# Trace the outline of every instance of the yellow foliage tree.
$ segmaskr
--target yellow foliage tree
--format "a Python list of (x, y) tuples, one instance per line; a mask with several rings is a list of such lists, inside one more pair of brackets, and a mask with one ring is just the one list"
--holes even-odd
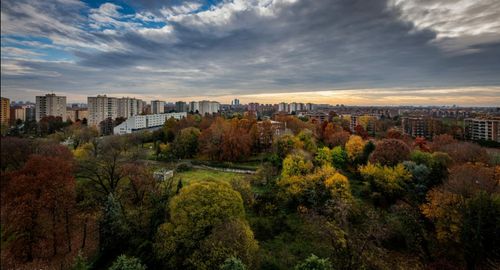
[(351, 135), (345, 147), (349, 158), (353, 160), (360, 157), (363, 153), (365, 142), (360, 136), (355, 135)]

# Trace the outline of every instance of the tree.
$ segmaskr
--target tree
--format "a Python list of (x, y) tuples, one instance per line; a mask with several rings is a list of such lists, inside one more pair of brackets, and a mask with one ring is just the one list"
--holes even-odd
[(305, 150), (312, 153), (315, 153), (317, 149), (316, 143), (314, 138), (313, 135), (312, 131), (308, 129), (303, 129), (305, 130), (300, 131), (298, 135), (297, 134), (298, 139), (302, 142), (303, 148)]
[(13, 137), (0, 137), (0, 155), (1, 161), (0, 165), (2, 171), (11, 170), (17, 170), (21, 168), (28, 159), (30, 154), (32, 154), (32, 144), (29, 140)]
[(383, 165), (392, 166), (409, 159), (410, 155), (410, 149), (403, 141), (395, 139), (385, 139), (377, 143), (375, 150), (372, 153), (370, 157), (370, 162), (375, 163), (379, 163)]
[(91, 268), (86, 259), (83, 255), (81, 251), (80, 250), (75, 258), (74, 263), (72, 266), (71, 270), (90, 270)]
[[(240, 194), (232, 189), (230, 185), (224, 182), (201, 181), (189, 185), (181, 189), (180, 193), (174, 197), (169, 205), (170, 222), (165, 223), (159, 227), (155, 243), (155, 249), (158, 259), (163, 260), (168, 266), (181, 268), (192, 267), (203, 264), (200, 258), (201, 250), (208, 252), (213, 245), (217, 243), (219, 237), (230, 237), (222, 242), (228, 244), (214, 250), (215, 254), (205, 257), (204, 261), (218, 263), (202, 266), (211, 269), (219, 267), (230, 254), (241, 258), (248, 258), (248, 248), (254, 247), (253, 241), (253, 235), (244, 220), (244, 214), (243, 201)], [(222, 231), (230, 228), (235, 232), (225, 235)], [(229, 255), (222, 258), (220, 254)]]
[(453, 245), (463, 251), (463, 255), (469, 269), (489, 264), (499, 251), (498, 245), (493, 244), (500, 241), (499, 229), (500, 219), (500, 194), (498, 186), (498, 169), (486, 167), (480, 164), (465, 164), (452, 168), (448, 180), (442, 185), (431, 190), (427, 196), (427, 202), (421, 206), (422, 213), (434, 223), (436, 235), (439, 242), (449, 245)]
[(226, 259), (222, 265), (221, 264), (220, 270), (246, 270), (246, 268), (245, 266), (240, 259), (233, 257), (229, 257), (231, 258)]
[(331, 155), (332, 163), (335, 168), (341, 169), (345, 167), (347, 163), (348, 159), (348, 155), (346, 151), (340, 146), (335, 146), (331, 151)]
[(459, 142), (455, 143), (451, 143), (440, 147), (441, 150), (449, 155), (456, 164), (460, 164), (468, 162), (476, 162), (487, 163), (489, 160), (489, 156), (485, 149), (479, 145), (474, 143), (466, 142)]
[(354, 160), (358, 159), (362, 155), (365, 143), (361, 137), (356, 135), (351, 135), (347, 143), (345, 148), (349, 158), (352, 160)]
[(321, 166), (329, 164), (333, 163), (332, 162), (332, 155), (331, 150), (327, 147), (325, 145), (325, 147), (318, 149), (318, 150), (315, 157), (315, 163)]
[(327, 259), (322, 259), (313, 254), (309, 257), (303, 262), (299, 264), (295, 267), (295, 270), (333, 270), (331, 262)]
[(125, 255), (120, 255), (109, 269), (110, 270), (145, 270), (147, 267), (141, 263), (140, 259), (134, 257), (130, 257)]
[(174, 118), (172, 117), (165, 121), (165, 122), (162, 128), (162, 129), (164, 136), (164, 142), (172, 142), (174, 141), (177, 129), (177, 120)]
[(368, 137), (368, 133), (362, 125), (357, 125), (356, 127), (355, 125), (354, 131), (355, 129), (355, 134), (356, 134), (364, 139), (367, 139)]
[(54, 156), (48, 156), (32, 155), (21, 170), (6, 175), (6, 183), (2, 188), (2, 224), (6, 226), (4, 231), (8, 235), (16, 235), (15, 239), (10, 243), (8, 248), (17, 259), (28, 261), (32, 261), (36, 258), (53, 257), (60, 253), (70, 252), (72, 248), (71, 238), (72, 230), (71, 218), (74, 213), (75, 201), (75, 181), (73, 175), (74, 164), (72, 160)]
[(282, 178), (286, 178), (291, 176), (295, 176), (306, 175), (312, 170), (313, 166), (312, 162), (306, 158), (305, 154), (295, 153), (297, 154), (291, 154), (286, 157), (283, 161), (283, 167), (281, 175)]
[(390, 203), (395, 199), (402, 195), (406, 185), (411, 179), (411, 175), (401, 163), (393, 167), (385, 166), (369, 163), (368, 164), (359, 168), (359, 170), (371, 193), (371, 197), (377, 201), (386, 201)]
[(87, 154), (82, 155), (82, 158), (78, 160), (79, 167), (78, 172), (79, 177), (86, 180), (91, 183), (94, 190), (100, 194), (99, 199), (101, 202), (105, 201), (109, 193), (114, 193), (122, 181), (126, 176), (124, 169), (125, 165), (130, 163), (139, 158), (137, 148), (133, 147), (127, 137), (123, 136), (111, 136), (98, 140), (94, 140)]
[(178, 158), (190, 158), (197, 154), (198, 148), (198, 139), (200, 135), (199, 129), (193, 127), (189, 127), (181, 130), (175, 139), (172, 145), (173, 151)]

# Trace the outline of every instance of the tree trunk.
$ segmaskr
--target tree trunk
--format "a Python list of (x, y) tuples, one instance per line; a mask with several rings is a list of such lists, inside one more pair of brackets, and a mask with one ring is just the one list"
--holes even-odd
[(85, 217), (83, 224), (83, 233), (81, 249), (84, 249), (86, 244), (87, 231), (87, 227), (88, 217)]
[(57, 252), (56, 232), (56, 215), (55, 210), (56, 209), (52, 208), (52, 229), (53, 247), (53, 256), (56, 256)]
[(69, 212), (67, 208), (65, 211), (65, 221), (66, 233), (67, 241), (68, 253), (70, 253), (72, 251), (71, 244), (70, 224), (69, 219)]

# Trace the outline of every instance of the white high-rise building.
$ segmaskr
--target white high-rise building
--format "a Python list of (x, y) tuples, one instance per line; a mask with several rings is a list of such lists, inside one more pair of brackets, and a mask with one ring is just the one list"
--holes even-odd
[(153, 114), (149, 115), (139, 115), (133, 116), (129, 118), (118, 126), (114, 127), (113, 132), (115, 134), (120, 134), (118, 135), (133, 133), (131, 132), (147, 129), (161, 127), (168, 119), (173, 118), (179, 120), (187, 116), (187, 112), (182, 112), (180, 113)]
[(151, 113), (154, 114), (160, 114), (165, 113), (165, 103), (164, 101), (154, 100), (152, 101), (151, 102)]
[(278, 111), (281, 112), (288, 112), (288, 104), (284, 102), (280, 102), (282, 103), (279, 103), (278, 107)]
[(122, 117), (127, 118), (131, 116), (137, 115), (142, 113), (144, 108), (144, 104), (143, 101), (135, 98), (124, 97), (119, 99), (118, 104), (118, 117)]
[(88, 126), (98, 126), (100, 122), (101, 122), (109, 118), (114, 119), (118, 117), (118, 104), (119, 98), (109, 97), (105, 95), (99, 95), (96, 97), (88, 97)]
[(64, 120), (66, 120), (66, 96), (57, 96), (54, 94), (47, 94), (44, 96), (36, 96), (36, 122), (40, 121), (44, 117), (49, 116), (60, 117)]
[(203, 100), (199, 102), (199, 112), (201, 115), (217, 113), (220, 109), (220, 104), (219, 102)]
[(189, 104), (189, 111), (195, 113), (200, 111), (199, 106), (199, 102), (195, 101), (191, 101)]

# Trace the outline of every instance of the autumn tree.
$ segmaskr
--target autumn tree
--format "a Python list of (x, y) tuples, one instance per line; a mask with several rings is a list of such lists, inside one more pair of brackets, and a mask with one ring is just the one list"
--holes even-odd
[(89, 149), (86, 150), (86, 153), (82, 153), (81, 158), (78, 159), (79, 168), (78, 169), (78, 176), (82, 179), (89, 181), (93, 189), (100, 194), (100, 201), (105, 200), (109, 193), (114, 193), (126, 175), (123, 170), (123, 166), (139, 158), (137, 149), (130, 144), (127, 137), (123, 136), (111, 136), (94, 142)]
[(170, 222), (164, 223), (158, 230), (155, 245), (155, 249), (158, 259), (164, 261), (167, 266), (181, 268), (215, 269), (221, 265), (226, 258), (233, 256), (240, 258), (247, 264), (252, 263), (250, 259), (257, 248), (257, 244), (253, 238), (253, 234), (244, 218), (243, 202), (240, 194), (232, 189), (227, 183), (221, 182), (201, 181), (189, 185), (181, 189), (180, 194), (174, 197), (169, 205)]
[(362, 156), (365, 143), (361, 137), (356, 135), (351, 135), (345, 147), (348, 157), (353, 161), (360, 158)]
[(366, 166), (360, 166), (359, 170), (363, 178), (367, 185), (371, 198), (378, 202), (382, 202), (386, 201), (391, 203), (403, 194), (407, 183), (411, 180), (411, 175), (401, 163), (393, 167), (377, 164), (368, 163)]
[(327, 259), (322, 259), (313, 254), (312, 255), (302, 262), (295, 267), (295, 270), (332, 270), (333, 268), (331, 262)]
[(32, 155), (20, 170), (7, 175), (8, 181), (2, 192), (2, 224), (7, 235), (15, 235), (13, 242), (9, 244), (8, 248), (15, 258), (25, 261), (56, 256), (57, 254), (70, 252), (72, 248), (72, 218), (74, 214), (75, 200), (75, 181), (73, 175), (74, 165), (72, 160), (54, 156), (48, 156)]
[(499, 251), (497, 243), (500, 239), (498, 234), (500, 221), (500, 192), (498, 184), (499, 178), (498, 169), (486, 167), (480, 164), (467, 164), (455, 167), (451, 170), (448, 180), (441, 186), (430, 191), (427, 196), (427, 202), (421, 206), (422, 213), (428, 218), (434, 222), (436, 236), (440, 243), (452, 245), (463, 251), (463, 256), (469, 269), (487, 266)]
[(177, 136), (172, 144), (174, 154), (179, 158), (190, 158), (196, 155), (198, 150), (198, 139), (200, 135), (199, 129), (193, 127), (189, 127), (181, 130)]
[(375, 163), (379, 163), (383, 165), (393, 166), (401, 162), (409, 159), (410, 153), (410, 149), (403, 141), (395, 139), (385, 139), (379, 142), (378, 142), (375, 149), (372, 153), (370, 157), (370, 162)]

